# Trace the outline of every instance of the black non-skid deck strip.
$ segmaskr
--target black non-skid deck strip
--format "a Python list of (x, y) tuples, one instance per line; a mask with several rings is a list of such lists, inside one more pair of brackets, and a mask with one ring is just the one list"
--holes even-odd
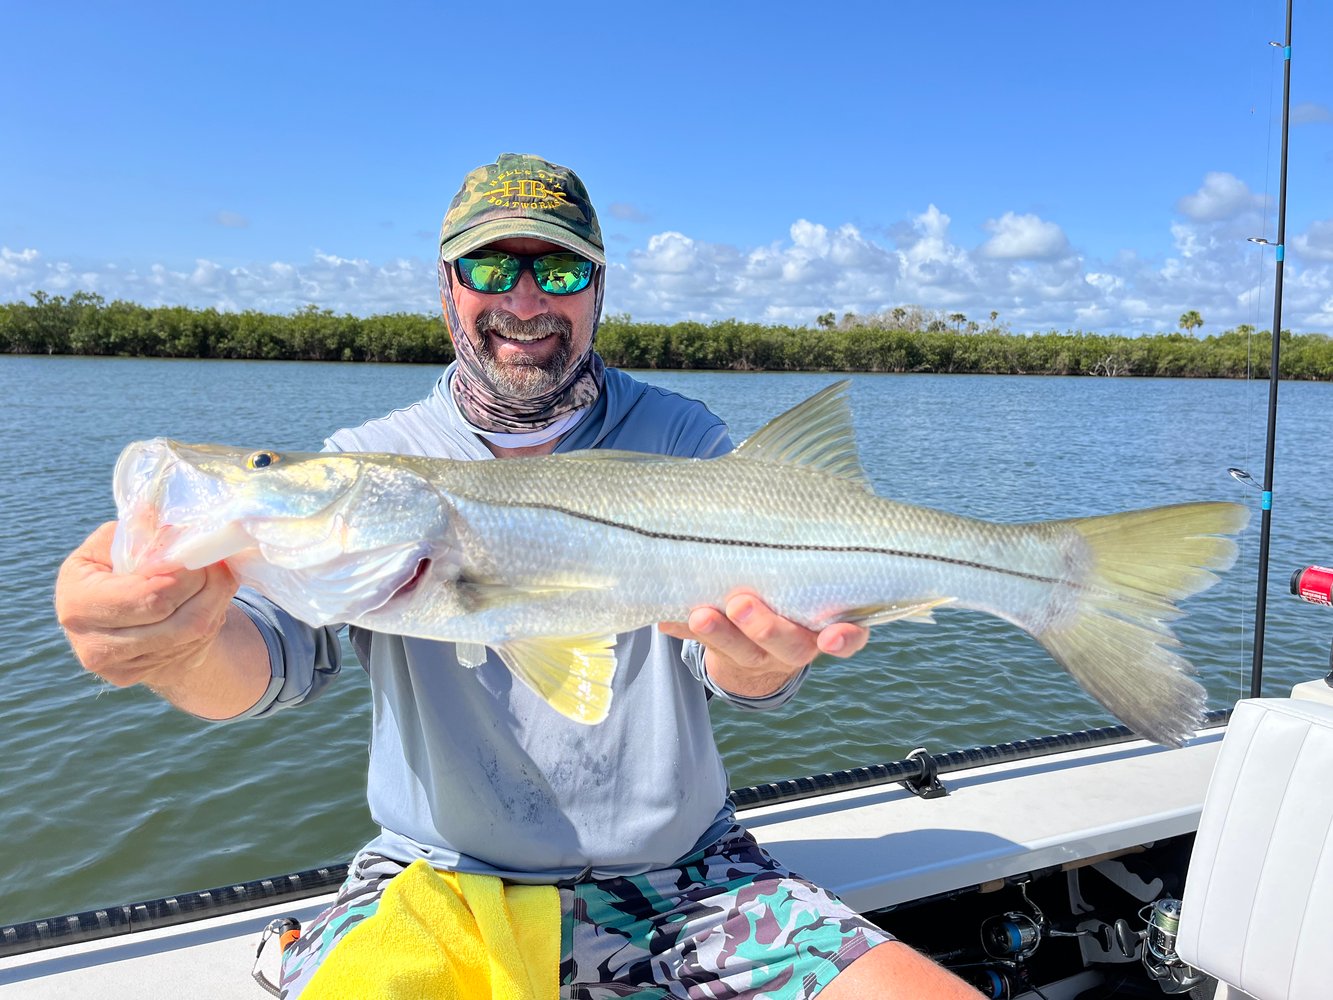
[(180, 924), (289, 901), (293, 902), (324, 893), (340, 885), (346, 876), (348, 865), (336, 864), (285, 875), (170, 896), (142, 902), (91, 910), (0, 927), (0, 957), (24, 953)]
[[(929, 765), (920, 757), (768, 783), (733, 790), (730, 795), (738, 811), (810, 798), (841, 791), (925, 778), (930, 770)], [(1132, 729), (1120, 725), (1045, 736), (930, 755), (936, 776), (998, 763), (1028, 760), (1063, 752), (1117, 744), (1142, 739)], [(1208, 711), (1204, 717), (1202, 728), (1213, 728), (1227, 724), (1231, 710)]]

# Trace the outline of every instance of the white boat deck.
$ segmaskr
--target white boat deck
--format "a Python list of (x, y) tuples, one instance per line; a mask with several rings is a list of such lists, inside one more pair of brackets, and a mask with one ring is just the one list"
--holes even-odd
[(791, 868), (836, 891), (850, 905), (863, 912), (1046, 867), (1071, 864), (1195, 830), (1224, 729), (1206, 732), (1178, 751), (1137, 742), (960, 772), (940, 777), (950, 794), (938, 799), (921, 800), (897, 784), (747, 811), (742, 819), (766, 848)]
[[(1195, 830), (1223, 731), (1213, 729), (1176, 751), (1140, 742), (1071, 752), (1025, 762), (994, 765), (941, 777), (950, 795), (925, 801), (894, 784), (750, 810), (742, 818), (763, 844), (793, 869), (830, 888), (861, 911), (880, 908), (1045, 867), (1073, 864)], [(331, 898), (318, 898), (162, 929), (0, 959), (1, 998), (135, 997), (185, 994), (196, 1000), (266, 997), (249, 977), (259, 933), (273, 916), (291, 915), (305, 923)], [(269, 947), (267, 968), (276, 967), (276, 947)]]

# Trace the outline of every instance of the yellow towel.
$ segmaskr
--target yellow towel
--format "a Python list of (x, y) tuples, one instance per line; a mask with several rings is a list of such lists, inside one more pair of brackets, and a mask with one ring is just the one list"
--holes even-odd
[(557, 1000), (561, 933), (558, 889), (553, 886), (507, 885), (496, 877), (436, 871), (419, 859), (390, 881), (375, 912), (350, 931), (324, 959), (301, 996), (305, 1000), (347, 1000), (353, 998), (432, 1000)]

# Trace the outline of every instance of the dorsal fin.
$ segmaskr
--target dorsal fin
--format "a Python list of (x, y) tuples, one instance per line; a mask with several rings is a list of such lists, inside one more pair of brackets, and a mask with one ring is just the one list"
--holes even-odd
[(870, 491), (871, 485), (860, 463), (854, 433), (848, 393), (849, 381), (843, 380), (829, 386), (772, 420), (737, 447), (732, 455), (750, 460), (804, 466), (853, 481)]

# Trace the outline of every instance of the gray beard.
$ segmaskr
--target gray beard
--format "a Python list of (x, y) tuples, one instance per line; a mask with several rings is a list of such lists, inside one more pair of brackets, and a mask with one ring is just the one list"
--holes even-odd
[[(507, 310), (491, 309), (481, 313), (476, 320), (477, 339), (476, 346), (477, 359), (485, 375), (498, 391), (514, 399), (526, 400), (537, 398), (555, 389), (564, 377), (571, 361), (572, 323), (566, 318), (546, 312), (527, 320), (521, 320)], [(518, 359), (502, 362), (492, 353), (489, 337), (490, 333), (512, 339), (530, 339), (543, 338), (554, 334), (559, 336), (558, 347), (545, 362), (534, 359)]]

